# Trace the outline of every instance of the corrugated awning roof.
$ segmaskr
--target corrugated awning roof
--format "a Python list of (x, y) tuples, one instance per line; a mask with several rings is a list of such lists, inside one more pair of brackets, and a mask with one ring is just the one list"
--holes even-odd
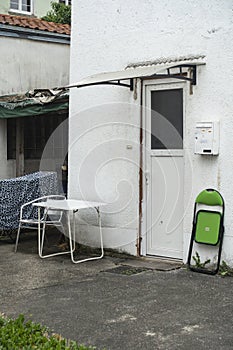
[[(159, 63), (150, 65), (146, 65), (134, 66), (121, 71), (110, 72), (106, 72), (98, 74), (93, 75), (85, 78), (77, 82), (66, 86), (66, 88), (72, 88), (74, 87), (79, 88), (87, 86), (97, 85), (104, 84), (109, 84), (125, 86), (131, 86), (120, 82), (123, 81), (138, 78), (144, 79), (147, 78), (159, 77), (160, 76), (164, 78), (167, 77), (182, 77), (184, 70), (181, 73), (180, 67), (186, 68), (186, 69), (194, 67), (205, 64), (203, 60), (203, 56), (200, 57), (192, 59), (187, 59), (179, 60), (167, 63)], [(173, 69), (176, 68), (180, 71), (177, 73), (171, 73), (171, 69)]]
[(190, 55), (182, 56), (164, 57), (158, 58), (154, 60), (150, 60), (132, 63), (128, 64), (126, 68), (132, 68), (148, 66), (164, 64), (173, 64), (177, 63), (178, 64), (182, 61), (187, 63), (192, 62), (204, 62), (205, 58), (205, 55), (201, 54), (199, 55)]

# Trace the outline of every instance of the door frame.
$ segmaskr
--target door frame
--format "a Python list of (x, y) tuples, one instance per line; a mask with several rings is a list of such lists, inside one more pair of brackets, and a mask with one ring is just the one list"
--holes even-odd
[[(184, 155), (184, 151), (186, 142), (186, 131), (185, 127), (186, 123), (186, 111), (185, 107), (187, 83), (182, 81), (178, 83), (176, 79), (167, 79), (162, 81), (153, 79), (147, 79), (142, 82), (141, 88), (142, 90), (142, 126), (141, 124), (142, 132), (142, 184), (143, 190), (142, 207), (141, 230), (142, 235), (141, 238), (141, 256), (147, 256), (147, 230), (149, 229), (151, 220), (150, 214), (151, 200), (149, 194), (149, 187), (151, 187), (147, 185), (148, 178), (151, 174), (148, 174), (148, 153), (146, 152), (147, 142), (147, 137), (146, 136), (148, 125), (146, 115), (147, 117), (147, 108), (146, 104), (147, 100), (147, 86), (155, 86), (156, 90), (183, 89), (183, 149), (179, 150), (175, 150), (167, 151), (162, 150), (152, 151), (155, 152), (157, 156), (164, 156), (165, 154), (174, 156), (183, 156), (183, 159), (185, 159)], [(184, 179), (184, 189), (185, 187), (185, 177)], [(185, 166), (184, 171), (185, 173)], [(184, 249), (184, 243), (183, 246)]]

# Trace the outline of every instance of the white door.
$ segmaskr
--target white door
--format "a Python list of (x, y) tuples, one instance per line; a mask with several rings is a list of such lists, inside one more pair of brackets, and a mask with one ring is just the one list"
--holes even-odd
[(146, 131), (145, 136), (146, 155), (145, 159), (147, 204), (146, 202), (147, 212), (146, 249), (147, 255), (159, 256), (170, 258), (182, 259), (183, 251), (182, 243), (183, 241), (183, 229), (182, 225), (183, 211), (183, 90), (179, 84), (168, 84), (163, 86), (159, 85), (145, 85), (145, 101), (146, 105), (145, 120)]

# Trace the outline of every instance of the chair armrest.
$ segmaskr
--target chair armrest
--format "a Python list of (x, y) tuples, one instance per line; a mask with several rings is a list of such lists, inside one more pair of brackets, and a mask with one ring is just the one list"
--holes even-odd
[(20, 209), (20, 220), (24, 219), (23, 218), (23, 210), (28, 206), (32, 205), (34, 203), (39, 202), (44, 200), (56, 198), (65, 199), (65, 196), (61, 195), (49, 195), (47, 196), (43, 196), (30, 201), (22, 205)]

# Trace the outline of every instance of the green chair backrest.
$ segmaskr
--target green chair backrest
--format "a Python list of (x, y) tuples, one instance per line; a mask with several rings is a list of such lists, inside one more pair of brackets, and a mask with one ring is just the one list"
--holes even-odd
[(196, 199), (195, 203), (198, 204), (203, 204), (211, 206), (222, 206), (223, 208), (224, 202), (223, 204), (223, 199), (219, 193), (217, 191), (213, 190), (202, 190), (204, 191), (200, 192)]

